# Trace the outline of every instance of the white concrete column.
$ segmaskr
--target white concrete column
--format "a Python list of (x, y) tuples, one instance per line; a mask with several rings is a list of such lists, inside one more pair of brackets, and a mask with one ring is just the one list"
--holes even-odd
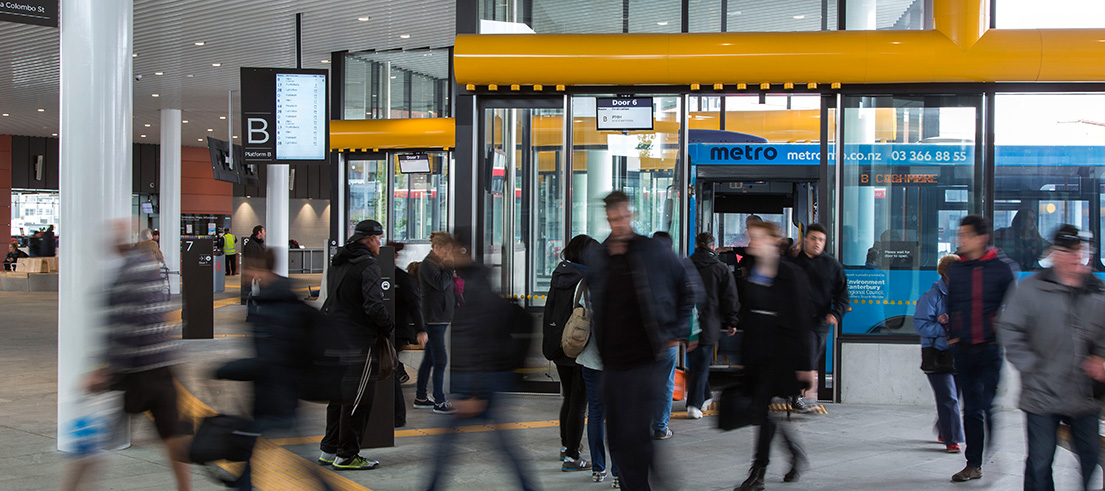
[(265, 245), (273, 250), (276, 260), (274, 271), (281, 276), (288, 276), (288, 250), (290, 215), (290, 192), (289, 188), (290, 174), (290, 167), (287, 163), (267, 166), (266, 203), (266, 219), (264, 224), (266, 231)]
[(102, 292), (111, 275), (103, 259), (111, 257), (109, 220), (130, 218), (132, 193), (132, 104), (133, 0), (62, 0), (60, 6), (60, 210), (58, 362), (58, 450), (65, 452), (74, 451), (74, 441), (67, 428), (78, 412), (82, 378), (98, 359), (103, 347)]
[(161, 167), (159, 205), (161, 248), (166, 264), (169, 269), (169, 283), (172, 294), (180, 294), (180, 254), (181, 216), (181, 187), (182, 115), (180, 109), (161, 109), (160, 163)]

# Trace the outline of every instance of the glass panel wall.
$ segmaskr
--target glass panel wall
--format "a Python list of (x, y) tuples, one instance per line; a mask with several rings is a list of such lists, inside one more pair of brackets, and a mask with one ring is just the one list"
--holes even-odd
[(379, 52), (359, 52), (346, 55), (345, 84), (344, 119), (426, 118), (449, 117), (449, 53), (447, 49), (423, 49), (418, 50)]
[(427, 154), (431, 169), (429, 173), (403, 173), (399, 165), (394, 165), (394, 203), (390, 208), (394, 210), (394, 240), (401, 242), (429, 241), (431, 232), (447, 230), (448, 220), (448, 184), (449, 158), (446, 152), (434, 152)]
[[(1100, 251), (1102, 187), (1102, 179), (1105, 174), (1105, 125), (1100, 121), (1105, 109), (1105, 94), (998, 94), (995, 104), (995, 162), (994, 245), (1018, 264), (1022, 272), (1028, 272), (1048, 266), (1047, 249), (1056, 229), (1066, 222), (1093, 233), (1095, 248)], [(1103, 271), (1100, 257), (1094, 257), (1094, 270)]]
[(572, 235), (587, 234), (602, 242), (610, 234), (601, 199), (616, 188), (628, 194), (635, 214), (634, 229), (643, 236), (660, 231), (671, 233), (676, 247), (681, 243), (680, 191), (685, 180), (681, 175), (681, 153), (679, 144), (681, 128), (681, 98), (676, 96), (652, 96), (654, 118), (652, 131), (599, 131), (596, 124), (596, 96), (577, 96), (572, 101), (573, 128), (572, 189)]
[(932, 29), (932, 24), (929, 18), (932, 14), (925, 11), (926, 0), (846, 0), (846, 30), (911, 30)]
[(955, 235), (959, 220), (967, 214), (981, 211), (975, 176), (975, 167), (982, 164), (974, 142), (980, 97), (844, 97), (843, 187), (841, 224), (842, 261), (846, 268), (853, 311), (843, 319), (844, 334), (894, 334), (915, 335), (911, 317), (916, 300), (938, 279), (935, 269), (940, 257), (957, 249)]
[[(376, 220), (384, 226), (384, 230), (388, 232), (388, 202), (386, 193), (388, 182), (388, 162), (385, 158), (371, 160), (348, 160), (347, 167), (348, 193), (347, 197), (348, 217), (346, 229), (351, 235), (357, 223), (363, 220), (370, 219)], [(385, 236), (390, 238), (391, 234)]]

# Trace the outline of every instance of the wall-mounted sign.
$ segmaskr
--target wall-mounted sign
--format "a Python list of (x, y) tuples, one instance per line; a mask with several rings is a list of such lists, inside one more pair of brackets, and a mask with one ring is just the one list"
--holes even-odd
[(431, 171), (429, 156), (425, 154), (401, 154), (396, 156), (400, 173), (408, 174), (413, 173), (430, 173)]
[(328, 138), (327, 70), (262, 68), (250, 68), (242, 67), (241, 72), (242, 111), (244, 162), (268, 164), (317, 163), (326, 163), (329, 145)]
[(0, 21), (54, 27), (58, 27), (58, 0), (9, 0), (0, 2)]
[(602, 131), (643, 130), (653, 130), (653, 99), (649, 97), (636, 97), (634, 98), (596, 98), (596, 112), (597, 130)]

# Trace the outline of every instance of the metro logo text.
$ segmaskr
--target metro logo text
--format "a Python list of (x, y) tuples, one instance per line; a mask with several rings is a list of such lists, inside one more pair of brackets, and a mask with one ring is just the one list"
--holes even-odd
[(714, 147), (710, 147), (710, 160), (732, 160), (736, 161), (745, 160), (765, 160), (770, 161), (775, 160), (778, 156), (778, 150), (771, 146), (764, 147), (758, 146), (744, 145), (746, 146)]

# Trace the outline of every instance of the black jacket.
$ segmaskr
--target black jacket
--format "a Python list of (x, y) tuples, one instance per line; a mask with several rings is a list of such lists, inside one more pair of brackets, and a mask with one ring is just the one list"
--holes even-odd
[[(575, 360), (565, 355), (561, 345), (563, 330), (575, 307), (574, 301), (576, 288), (583, 279), (583, 272), (580, 266), (567, 261), (562, 261), (553, 272), (551, 279), (551, 284), (546, 301), (542, 323), (543, 336), (542, 351), (545, 358), (559, 365), (571, 366), (576, 364)], [(581, 303), (585, 301), (582, 297)]]
[(715, 251), (699, 247), (690, 257), (702, 280), (705, 299), (698, 306), (699, 323), (702, 331), (699, 335), (699, 344), (714, 344), (720, 339), (722, 327), (737, 327), (739, 320), (740, 303), (734, 276), (727, 266), (719, 260)]
[(420, 285), (422, 293), (422, 312), (425, 323), (440, 324), (452, 322), (456, 305), (454, 280), (453, 275), (454, 271), (445, 267), (442, 261), (431, 251), (420, 264), (418, 272)]
[(811, 305), (810, 313), (814, 320), (813, 329), (822, 329), (826, 315), (833, 314), (840, 322), (848, 310), (850, 301), (847, 286), (847, 281), (843, 267), (840, 262), (830, 255), (824, 253), (811, 258), (803, 252), (791, 261), (801, 268), (806, 274), (809, 280), (809, 289)]
[(739, 281), (739, 292), (741, 300), (740, 328), (743, 332), (742, 345), (742, 361), (749, 376), (748, 380), (756, 392), (781, 397), (797, 395), (799, 387), (794, 371), (812, 369), (809, 365), (811, 347), (807, 341), (812, 317), (809, 312), (809, 302), (801, 300), (809, 296), (809, 280), (800, 268), (782, 260), (773, 283), (768, 289), (751, 281), (748, 276)]
[(281, 277), (263, 286), (258, 294), (253, 297), (258, 306), (257, 312), (251, 317), (255, 357), (228, 363), (216, 372), (216, 378), (250, 381), (254, 384), (253, 414), (254, 418), (267, 416), (286, 418), (294, 416), (302, 385), (313, 383), (309, 378), (311, 361), (307, 348), (310, 344), (311, 328), (322, 317), (319, 311), (301, 301), (291, 289), (290, 279)]
[(465, 281), (465, 301), (456, 311), (456, 316), (451, 326), (452, 349), (449, 353), (451, 368), (455, 372), (505, 372), (514, 370), (520, 367), (532, 343), (535, 326), (532, 317), (517, 305), (503, 298), (491, 289), (490, 269), (480, 264), (474, 264), (457, 271)]
[(996, 342), (997, 338), (994, 329), (994, 321), (1008, 292), (1015, 287), (1017, 270), (1015, 264), (996, 249), (991, 248), (978, 260), (968, 260), (964, 257), (950, 266), (948, 273), (948, 295), (947, 299), (949, 320), (948, 331), (948, 344), (971, 345)]
[(421, 310), (421, 293), (416, 279), (400, 268), (395, 269), (395, 287), (394, 291), (395, 299), (395, 335), (397, 348), (405, 343), (413, 345), (418, 333), (425, 332), (425, 327)]
[(367, 349), (375, 344), (378, 335), (391, 336), (393, 323), (384, 303), (381, 282), (381, 273), (375, 257), (369, 247), (357, 242), (353, 242), (339, 249), (332, 261), (328, 276), (328, 297), (322, 309), (333, 322), (346, 330), (349, 341), (362, 349)]
[(21, 250), (17, 249), (16, 252), (8, 252), (6, 256), (4, 261), (4, 265), (6, 270), (13, 270), (19, 258), (25, 258), (29, 256)]
[(604, 313), (604, 302), (608, 294), (636, 293), (642, 311), (641, 317), (653, 351), (657, 358), (666, 353), (665, 346), (669, 341), (681, 341), (689, 339), (689, 323), (693, 308), (702, 296), (699, 276), (669, 248), (657, 241), (637, 234), (629, 242), (627, 252), (637, 292), (608, 292), (609, 260), (608, 240), (600, 245), (591, 247), (585, 254), (588, 269), (585, 275), (590, 293), (593, 314), (592, 321), (592, 333), (602, 353), (602, 320), (608, 317)]

